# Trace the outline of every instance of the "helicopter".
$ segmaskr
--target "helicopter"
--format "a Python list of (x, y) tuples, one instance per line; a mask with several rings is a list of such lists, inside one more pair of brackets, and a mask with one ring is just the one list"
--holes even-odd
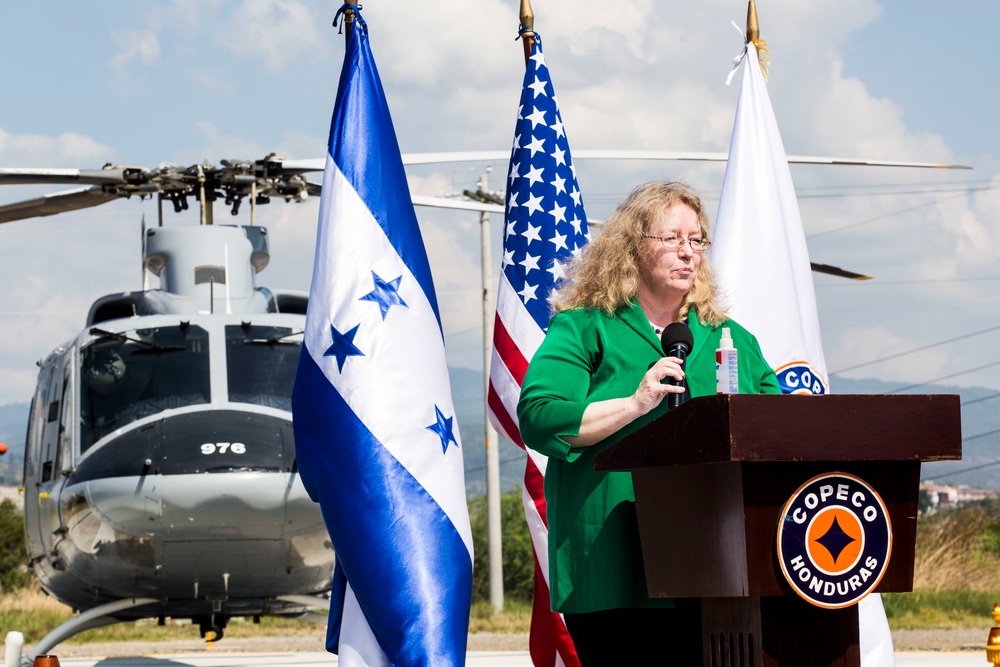
[[(291, 419), (291, 393), (301, 345), (308, 294), (258, 287), (255, 276), (269, 264), (268, 230), (257, 225), (212, 225), (213, 202), (224, 201), (234, 214), (247, 197), (253, 209), (275, 197), (290, 201), (305, 201), (311, 188), (301, 174), (284, 172), (269, 156), (261, 160), (151, 169), (107, 166), (99, 171), (2, 169), (0, 183), (83, 183), (82, 188), (0, 207), (0, 223), (52, 214), (134, 196), (159, 198), (160, 225), (143, 230), (143, 267), (160, 280), (160, 287), (108, 295), (92, 303), (83, 330), (39, 362), (38, 384), (30, 404), (24, 471), (25, 529), (30, 569), (46, 593), (81, 612), (34, 646), (29, 661), (75, 633), (105, 624), (142, 618), (190, 618), (204, 635), (219, 640), (232, 617), (291, 616), (313, 621), (312, 610), (327, 609), (335, 557), (319, 507), (309, 499), (297, 475)], [(199, 201), (201, 226), (163, 227), (163, 202), (179, 212), (189, 208), (189, 198)]]

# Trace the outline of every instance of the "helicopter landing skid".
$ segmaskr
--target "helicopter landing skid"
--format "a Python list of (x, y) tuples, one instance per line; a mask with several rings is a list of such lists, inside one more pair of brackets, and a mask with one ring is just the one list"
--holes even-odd
[(158, 602), (152, 598), (129, 598), (108, 603), (88, 610), (60, 625), (47, 635), (25, 656), (21, 660), (22, 667), (30, 667), (37, 656), (46, 654), (59, 643), (81, 632), (91, 629), (121, 622), (110, 615), (125, 610)]
[[(305, 606), (309, 611), (297, 617), (300, 621), (318, 624), (324, 624), (328, 622), (328, 613), (330, 609), (330, 599), (308, 595), (283, 595), (276, 598), (280, 600)], [(325, 614), (317, 613), (317, 610), (328, 612)]]

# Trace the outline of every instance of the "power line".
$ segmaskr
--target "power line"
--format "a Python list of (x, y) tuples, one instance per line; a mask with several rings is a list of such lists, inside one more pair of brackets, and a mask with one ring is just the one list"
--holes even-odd
[(970, 369), (954, 373), (927, 381), (898, 388), (886, 393), (893, 394), (939, 382), (939, 381), (959, 376), (1000, 365), (1000, 361), (997, 361)]
[(978, 470), (1000, 464), (1000, 459), (986, 463), (950, 472), (934, 476), (933, 480), (936, 481), (948, 477)]
[(997, 186), (985, 186), (983, 187), (951, 188), (921, 189), (893, 191), (859, 192), (853, 193), (849, 192), (822, 194), (798, 194), (797, 199), (828, 198), (868, 197), (877, 196), (902, 195), (923, 194), (952, 193), (959, 193), (966, 194), (973, 192), (997, 189)]
[[(925, 188), (929, 187), (937, 188), (942, 186), (941, 181), (924, 181), (920, 182), (898, 183), (862, 183), (814, 186), (807, 186), (802, 188), (803, 191), (818, 190), (859, 189), (890, 188), (888, 187), (899, 188), (907, 187), (914, 188), (920, 187)], [(947, 182), (947, 185), (966, 185), (968, 189), (977, 184), (992, 184), (994, 180), (987, 178), (982, 179), (973, 179), (959, 180)], [(914, 190), (913, 193), (922, 192), (931, 192), (934, 190)]]
[(964, 442), (981, 438), (986, 437), (1000, 433), (1000, 429), (997, 429), (990, 431), (971, 436), (965, 437), (962, 441)]
[(960, 407), (973, 404), (984, 401), (989, 400), (1000, 397), (1000, 393), (996, 393), (989, 395), (976, 399), (969, 400), (961, 403)]
[(832, 371), (832, 373), (841, 373), (893, 359), (914, 353), (979, 335), (993, 331), (1000, 330), (1000, 324), (989, 328), (966, 334), (939, 342), (929, 344), (862, 363)]
[[(864, 225), (898, 215), (910, 212), (964, 196), (968, 193), (962, 192), (957, 194), (903, 209), (866, 220), (850, 224), (822, 232), (815, 233), (806, 237), (807, 239), (812, 239)], [(977, 189), (971, 189), (967, 192), (986, 189), (991, 188), (979, 188)]]
[(991, 281), (1000, 280), (1000, 276), (977, 277), (942, 279), (927, 279), (911, 280), (889, 281), (878, 280), (864, 281), (842, 281), (821, 285), (816, 285), (817, 289), (823, 288), (842, 287), (860, 287), (864, 286), (873, 287), (878, 287), (894, 285), (925, 284), (950, 283), (958, 283), (980, 281)]
[[(523, 456), (518, 456), (514, 457), (509, 457), (505, 459), (500, 460), (499, 465), (504, 465), (515, 462), (523, 461), (525, 457)], [(477, 472), (483, 470), (487, 467), (483, 465), (470, 468), (466, 468), (464, 473)]]

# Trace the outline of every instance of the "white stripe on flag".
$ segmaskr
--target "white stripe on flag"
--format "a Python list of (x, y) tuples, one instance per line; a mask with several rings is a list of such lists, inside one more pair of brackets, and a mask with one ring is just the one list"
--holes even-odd
[(544, 339), (544, 333), (524, 308), (520, 298), (504, 275), (501, 275), (498, 286), (497, 295), (497, 314), (503, 322), (508, 333), (517, 345), (525, 359), (530, 360)]
[(390, 667), (390, 663), (379, 645), (366, 620), (353, 591), (348, 583), (345, 591), (343, 619), (341, 623), (340, 639), (338, 647), (338, 667)]

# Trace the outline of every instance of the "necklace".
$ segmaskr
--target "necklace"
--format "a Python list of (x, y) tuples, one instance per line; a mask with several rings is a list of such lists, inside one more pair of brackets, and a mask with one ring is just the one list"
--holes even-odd
[[(653, 329), (656, 334), (661, 334), (663, 331), (665, 327), (661, 327), (654, 324), (650, 323)], [(684, 324), (687, 324), (688, 318), (686, 317), (681, 320)]]

